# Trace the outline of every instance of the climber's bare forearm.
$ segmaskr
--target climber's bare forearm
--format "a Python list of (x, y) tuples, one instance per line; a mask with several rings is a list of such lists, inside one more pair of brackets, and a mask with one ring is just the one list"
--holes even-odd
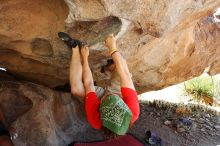
[(82, 71), (83, 75), (83, 81), (86, 93), (86, 94), (90, 92), (94, 92), (95, 91), (94, 86), (93, 79), (90, 67), (89, 66), (88, 59), (87, 57), (83, 57), (83, 73)]
[(122, 56), (119, 52), (116, 52), (112, 54), (112, 58), (116, 66), (116, 69), (121, 79), (121, 86), (123, 87), (127, 87), (133, 89), (135, 89), (134, 86), (131, 76), (131, 75), (129, 71), (128, 66), (125, 59)]

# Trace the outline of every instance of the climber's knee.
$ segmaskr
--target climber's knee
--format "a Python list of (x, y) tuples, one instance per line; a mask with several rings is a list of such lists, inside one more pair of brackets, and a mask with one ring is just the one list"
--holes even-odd
[(85, 91), (79, 88), (75, 87), (71, 87), (71, 91), (72, 95), (77, 97), (80, 98), (84, 98), (85, 96)]

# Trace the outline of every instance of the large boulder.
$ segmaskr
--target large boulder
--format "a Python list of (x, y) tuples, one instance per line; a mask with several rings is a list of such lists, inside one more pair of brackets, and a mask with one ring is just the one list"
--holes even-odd
[(87, 122), (85, 117), (84, 108), (83, 104), (75, 98), (72, 98), (70, 93), (61, 93), (42, 86), (37, 85), (32, 83), (24, 82), (23, 83), (9, 79), (8, 79), (0, 82), (0, 90), (5, 92), (0, 92), (0, 105), (6, 117), (6, 119), (9, 123), (14, 122), (12, 127), (15, 127), (17, 131), (19, 136), (14, 142), (16, 146), (63, 146), (67, 145), (73, 141), (84, 140), (102, 139), (101, 133), (91, 128), (91, 126)]
[(66, 45), (57, 38), (57, 31), (66, 31), (73, 37), (80, 39), (88, 43), (91, 47), (90, 65), (93, 71), (95, 80), (98, 85), (103, 85), (111, 77), (101, 73), (101, 67), (106, 64), (106, 58), (108, 58), (108, 53), (104, 47), (103, 42), (105, 35), (109, 33), (114, 33), (118, 39), (118, 48), (128, 60), (128, 63), (133, 76), (134, 81), (139, 93), (157, 89), (177, 83), (199, 75), (209, 66), (211, 75), (219, 73), (219, 40), (219, 26), (214, 20), (212, 15), (214, 11), (220, 4), (220, 0), (181, 0), (177, 1), (173, 0), (149, 1), (143, 0), (136, 1), (130, 0), (123, 0), (119, 1), (111, 0), (56, 0), (52, 2), (47, 0), (40, 0), (36, 1), (26, 0), (13, 0), (9, 1), (2, 1), (0, 8), (0, 43), (0, 67), (4, 67), (18, 78), (27, 80), (47, 86), (51, 88), (68, 83), (69, 66), (71, 51)]

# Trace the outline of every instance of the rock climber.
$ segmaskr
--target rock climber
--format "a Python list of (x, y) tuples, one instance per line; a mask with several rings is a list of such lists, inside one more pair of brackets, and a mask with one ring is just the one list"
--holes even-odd
[(88, 60), (89, 52), (89, 47), (83, 44), (81, 41), (73, 39), (67, 34), (63, 32), (59, 32), (58, 35), (72, 50), (72, 57), (70, 65), (70, 80), (71, 90), (72, 94), (80, 99), (85, 102), (85, 107), (87, 119), (93, 128), (98, 129), (107, 129), (117, 135), (124, 135), (139, 117), (140, 109), (137, 94), (126, 61), (121, 54), (117, 49), (115, 36), (110, 35), (105, 39), (105, 44), (109, 51), (109, 54), (112, 58), (118, 74), (120, 78), (120, 85), (118, 88), (119, 92), (114, 92), (114, 90), (110, 90), (106, 89), (104, 94), (100, 95), (100, 88), (94, 86), (94, 82), (91, 70), (89, 66)]

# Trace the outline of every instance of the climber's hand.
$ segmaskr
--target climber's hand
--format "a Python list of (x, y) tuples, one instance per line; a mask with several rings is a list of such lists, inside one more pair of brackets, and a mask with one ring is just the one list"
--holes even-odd
[(89, 47), (87, 46), (83, 46), (81, 49), (81, 54), (83, 58), (88, 58), (89, 54)]
[(109, 49), (109, 54), (112, 55), (112, 52), (113, 54), (116, 50), (117, 52), (116, 40), (114, 36), (113, 35), (113, 34), (109, 35), (108, 35), (105, 41), (105, 44), (108, 49)]

